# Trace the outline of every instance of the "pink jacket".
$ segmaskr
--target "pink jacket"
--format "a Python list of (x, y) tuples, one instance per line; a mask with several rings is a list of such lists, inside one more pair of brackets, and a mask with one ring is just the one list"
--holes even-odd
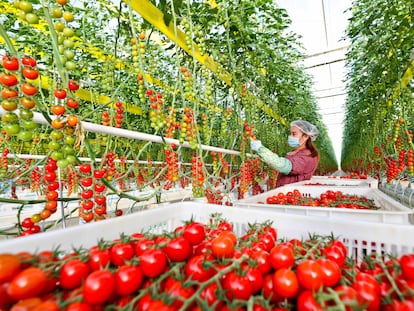
[(318, 164), (318, 157), (311, 157), (309, 149), (305, 149), (297, 152), (290, 152), (286, 154), (285, 158), (289, 160), (292, 164), (292, 169), (288, 174), (284, 174), (280, 173), (278, 178), (277, 187), (282, 186), (288, 184), (310, 179), (313, 175), (315, 171)]

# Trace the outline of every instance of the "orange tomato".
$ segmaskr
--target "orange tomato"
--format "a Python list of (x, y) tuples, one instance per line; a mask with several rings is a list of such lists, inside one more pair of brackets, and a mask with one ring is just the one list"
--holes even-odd
[(51, 123), (51, 126), (55, 129), (62, 129), (64, 127), (64, 123), (58, 118), (54, 119), (53, 119)]
[(64, 114), (66, 110), (64, 106), (58, 105), (53, 105), (51, 108), (52, 113), (56, 115), (62, 115)]
[(71, 117), (70, 115), (67, 119), (67, 124), (72, 127), (75, 127), (78, 123), (78, 117), (73, 115)]
[(32, 109), (33, 108), (36, 106), (36, 102), (34, 100), (27, 97), (24, 97), (20, 99), (20, 104), (24, 107), (28, 109)]

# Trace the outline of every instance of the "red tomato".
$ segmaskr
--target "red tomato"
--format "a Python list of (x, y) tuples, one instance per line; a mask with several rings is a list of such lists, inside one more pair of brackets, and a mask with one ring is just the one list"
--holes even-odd
[(79, 86), (77, 82), (73, 80), (69, 80), (68, 83), (68, 87), (71, 91), (75, 91), (79, 89)]
[(134, 242), (135, 254), (136, 256), (140, 256), (141, 255), (148, 249), (154, 248), (155, 242), (156, 241), (145, 238), (144, 238), (142, 239), (141, 239), (136, 242)]
[(220, 234), (220, 235), (213, 239), (211, 245), (211, 250), (214, 257), (219, 258), (229, 258), (233, 256), (234, 252), (234, 243), (232, 239), (226, 235)]
[(318, 290), (322, 286), (323, 282), (323, 272), (321, 267), (316, 261), (312, 260), (305, 260), (298, 264), (296, 271), (296, 275), (300, 285), (304, 288), (308, 290)]
[(291, 269), (283, 268), (276, 271), (273, 275), (273, 288), (276, 295), (286, 298), (290, 298), (295, 296), (299, 289), (299, 285), (298, 280), (295, 273)]
[(3, 85), (11, 87), (12, 86), (14, 86), (18, 84), (18, 80), (16, 76), (13, 74), (1, 73), (0, 76), (0, 81)]
[(403, 277), (408, 280), (414, 281), (414, 254), (405, 254), (403, 255), (402, 255), (399, 261), (400, 261), (401, 268)]
[(269, 253), (267, 251), (261, 250), (256, 250), (258, 251), (254, 251), (251, 255), (251, 257), (256, 263), (257, 267), (262, 273), (264, 275), (270, 272), (271, 269), (269, 257)]
[(332, 245), (325, 247), (322, 251), (322, 252), (325, 257), (334, 261), (338, 264), (340, 268), (344, 265), (346, 257), (346, 253), (344, 253), (342, 248), (340, 246), (336, 245)]
[(335, 285), (340, 281), (342, 274), (341, 270), (336, 262), (327, 258), (319, 258), (315, 261), (319, 264), (322, 269), (323, 277), (322, 276), (323, 281), (323, 285), (327, 287), (330, 287)]
[(209, 267), (209, 268), (205, 266), (205, 262), (213, 259), (213, 257), (209, 255), (197, 255), (199, 256), (194, 256), (190, 258), (185, 268), (185, 272), (186, 278), (190, 278), (192, 280), (196, 281), (203, 282), (211, 278), (215, 273), (215, 271), (213, 267)]
[(29, 310), (31, 311), (57, 311), (61, 310), (61, 309), (58, 304), (57, 301), (53, 300), (46, 300), (37, 305), (32, 309)]
[(97, 270), (89, 274), (85, 280), (83, 287), (82, 292), (85, 302), (92, 304), (101, 304), (105, 302), (111, 298), (114, 294), (116, 286), (115, 283), (115, 279), (113, 275), (110, 271), (104, 270)]
[(28, 56), (24, 56), (21, 58), (21, 62), (24, 66), (28, 66), (35, 67), (37, 64), (36, 60), (33, 58)]
[(0, 255), (0, 284), (10, 281), (20, 270), (21, 268), (21, 263), (20, 258), (16, 255), (5, 253), (1, 254)]
[(321, 305), (316, 301), (313, 295), (312, 291), (302, 291), (299, 296), (297, 302), (297, 311), (322, 311), (323, 309)]
[(37, 91), (37, 87), (29, 83), (24, 83), (21, 85), (21, 89), (24, 94), (28, 96), (32, 96), (36, 94), (38, 90)]
[(5, 69), (11, 71), (17, 71), (19, 68), (19, 63), (17, 58), (13, 56), (9, 55), (4, 55), (2, 58), (2, 64)]
[(89, 269), (88, 264), (78, 259), (72, 259), (74, 260), (67, 261), (62, 267), (59, 273), (60, 282), (60, 286), (64, 289), (70, 289), (75, 288), (80, 286), (89, 273)]
[(285, 244), (280, 244), (271, 249), (270, 253), (269, 254), (269, 260), (270, 264), (274, 270), (276, 270), (282, 268), (288, 268), (292, 266), (295, 262), (294, 252), (293, 245), (291, 244), (283, 243)]
[(47, 277), (45, 272), (39, 268), (35, 267), (29, 267), (19, 272), (10, 282), (7, 292), (9, 296), (15, 300), (17, 300), (35, 297), (41, 293), (42, 293), (47, 281)]
[(67, 94), (66, 90), (62, 89), (55, 89), (54, 92), (54, 96), (59, 99), (65, 99)]
[(140, 266), (144, 275), (148, 277), (155, 277), (159, 275), (164, 272), (167, 266), (167, 260), (168, 262), (167, 256), (162, 250), (156, 249), (149, 249), (144, 251), (140, 257)]
[(258, 292), (262, 289), (263, 285), (263, 276), (261, 272), (258, 268), (251, 267), (247, 267), (245, 277), (250, 283), (251, 285), (253, 295), (254, 294)]
[(87, 173), (91, 172), (91, 165), (89, 164), (81, 164), (79, 167), (80, 172), (84, 174), (89, 174)]
[(165, 247), (165, 251), (170, 261), (175, 262), (186, 261), (192, 254), (192, 246), (188, 240), (183, 237), (176, 237), (169, 241)]
[(364, 310), (371, 311), (375, 311), (380, 310), (381, 300), (380, 302), (379, 288), (375, 286), (375, 285), (368, 281), (357, 281), (352, 284), (352, 288), (355, 289), (358, 294), (360, 305), (364, 307)]
[(202, 242), (204, 239), (206, 235), (205, 230), (205, 226), (202, 224), (197, 222), (193, 222), (185, 226), (183, 233), (184, 238), (186, 238), (192, 245), (196, 245)]
[(111, 255), (110, 256), (110, 251), (106, 249), (92, 248), (89, 252), (89, 257), (88, 264), (91, 270), (93, 270), (93, 271), (106, 268), (110, 263)]
[(275, 245), (275, 239), (272, 233), (263, 233), (265, 234), (260, 234), (258, 235), (258, 239), (259, 239), (262, 244), (263, 242), (264, 248), (265, 250), (269, 252)]
[[(203, 301), (207, 303), (208, 306), (211, 306), (218, 301), (217, 295), (218, 291), (218, 284), (216, 283), (212, 283), (203, 288), (203, 289), (200, 293), (200, 297)], [(216, 304), (216, 309), (220, 307), (224, 302), (219, 301), (217, 305)]]
[(263, 283), (262, 294), (265, 299), (269, 299), (271, 302), (275, 303), (283, 298), (277, 295), (274, 289), (273, 278), (273, 274), (265, 274), (263, 278)]
[(28, 79), (31, 80), (35, 80), (37, 79), (39, 75), (38, 70), (35, 69), (30, 67), (24, 67), (22, 71), (23, 76)]
[(140, 266), (125, 265), (120, 267), (119, 267), (115, 273), (115, 278), (116, 290), (117, 294), (123, 296), (127, 296), (132, 294), (136, 292), (141, 286), (143, 279), (143, 275)]
[(72, 302), (74, 303), (70, 303), (66, 308), (65, 311), (93, 311), (93, 307), (87, 303), (83, 302)]
[(334, 289), (338, 294), (341, 301), (343, 303), (346, 305), (345, 310), (347, 311), (351, 311), (355, 309), (351, 305), (355, 305), (356, 302), (358, 302), (358, 294), (356, 290), (350, 286), (346, 285), (339, 285), (334, 288)]
[(164, 290), (165, 294), (174, 302), (170, 305), (176, 310), (179, 310), (183, 305), (183, 303), (193, 295), (195, 291), (193, 287), (191, 286), (187, 286), (185, 287), (182, 281), (173, 279), (172, 277), (168, 277), (165, 282), (164, 285)]
[(125, 264), (134, 257), (135, 253), (134, 249), (132, 245), (128, 243), (127, 243), (120, 242), (115, 244), (110, 248), (111, 260), (112, 264), (116, 266), (121, 266)]
[(233, 271), (226, 274), (223, 283), (223, 288), (226, 292), (226, 297), (230, 300), (237, 299), (244, 300), (248, 300), (251, 296), (253, 294), (251, 284), (249, 280), (243, 276), (238, 275), (235, 271)]

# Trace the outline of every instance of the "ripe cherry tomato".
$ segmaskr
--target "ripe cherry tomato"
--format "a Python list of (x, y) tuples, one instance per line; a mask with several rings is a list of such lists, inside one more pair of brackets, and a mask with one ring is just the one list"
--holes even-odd
[(81, 164), (79, 167), (80, 172), (84, 174), (88, 174), (91, 170), (91, 166), (88, 162), (88, 164)]
[(318, 290), (322, 286), (323, 282), (323, 272), (321, 267), (316, 261), (308, 259), (301, 262), (297, 265), (296, 270), (296, 274), (298, 281), (302, 288), (309, 290)]
[(195, 291), (193, 287), (191, 286), (187, 286), (185, 287), (182, 281), (173, 279), (172, 277), (168, 277), (165, 282), (164, 285), (164, 289), (167, 296), (172, 299), (173, 303), (171, 305), (175, 310), (179, 310), (183, 305), (183, 303), (193, 295)]
[(34, 58), (27, 56), (23, 56), (21, 59), (21, 61), (22, 65), (27, 66), (35, 67), (37, 64), (36, 60)]
[(299, 284), (295, 272), (287, 268), (283, 268), (276, 271), (273, 275), (273, 288), (276, 295), (286, 298), (290, 298), (295, 296), (299, 289)]
[(120, 266), (124, 265), (127, 261), (131, 260), (135, 254), (133, 247), (130, 243), (119, 242), (115, 244), (110, 248), (111, 260), (111, 262), (116, 266)]
[(300, 311), (322, 311), (323, 309), (321, 305), (317, 302), (313, 295), (312, 291), (307, 290), (300, 292), (297, 302), (297, 310)]
[(171, 239), (167, 244), (165, 248), (165, 250), (166, 254), (170, 260), (174, 262), (185, 261), (192, 255), (192, 246), (188, 240), (183, 237), (178, 237)]
[(245, 278), (250, 282), (252, 290), (253, 295), (254, 294), (258, 292), (262, 289), (263, 285), (263, 276), (261, 272), (258, 268), (252, 267), (248, 267), (244, 270), (246, 270)]
[(269, 254), (269, 261), (272, 268), (276, 270), (282, 268), (287, 268), (291, 267), (295, 263), (295, 259), (293, 245), (291, 244), (286, 243), (284, 244), (280, 244), (271, 249), (270, 253)]
[(139, 258), (140, 258), (140, 266), (144, 275), (148, 277), (155, 277), (163, 273), (167, 266), (167, 256), (162, 250), (158, 249), (148, 249), (141, 254)]
[(21, 89), (24, 94), (28, 96), (33, 96), (38, 92), (37, 87), (29, 83), (25, 83), (21, 85)]
[(34, 69), (35, 68), (27, 67), (27, 66), (23, 68), (22, 73), (24, 77), (30, 80), (36, 80), (39, 76), (38, 70)]
[(14, 86), (18, 84), (18, 80), (16, 76), (13, 74), (1, 73), (0, 76), (0, 81), (3, 85), (11, 87), (12, 86)]
[(105, 302), (110, 299), (113, 295), (116, 287), (115, 278), (111, 272), (107, 270), (97, 270), (89, 274), (85, 280), (82, 292), (85, 302), (92, 304), (101, 304)]
[(13, 56), (8, 55), (4, 55), (2, 58), (2, 64), (5, 69), (11, 71), (17, 71), (19, 68), (19, 63), (17, 58)]
[(54, 92), (54, 96), (59, 99), (65, 99), (67, 94), (66, 90), (62, 89), (55, 89)]
[(214, 258), (210, 255), (197, 255), (199, 256), (194, 256), (190, 258), (185, 268), (185, 272), (186, 278), (189, 278), (195, 281), (197, 281), (202, 282), (207, 280), (215, 274), (215, 271), (213, 267), (206, 267), (204, 263), (207, 261), (211, 260)]
[(234, 299), (247, 300), (251, 297), (252, 293), (252, 289), (251, 284), (249, 280), (243, 276), (239, 275), (234, 271), (233, 271), (226, 274), (223, 283), (223, 289), (226, 290), (226, 295), (228, 299), (232, 300)]
[(197, 245), (203, 241), (206, 235), (205, 230), (205, 226), (202, 224), (197, 222), (193, 222), (191, 223), (186, 225), (183, 232), (183, 236), (193, 245)]
[(39, 268), (35, 267), (28, 267), (17, 274), (10, 282), (9, 286), (7, 290), (8, 295), (15, 300), (37, 297), (36, 296), (42, 293), (47, 281), (47, 277), (45, 272)]
[(319, 264), (322, 269), (323, 281), (323, 285), (327, 287), (331, 287), (335, 285), (340, 281), (342, 274), (341, 270), (336, 262), (330, 259), (326, 258), (319, 258), (315, 261)]
[(131, 265), (123, 265), (116, 270), (115, 274), (115, 278), (116, 290), (117, 294), (123, 296), (127, 296), (132, 294), (136, 292), (141, 286), (143, 279), (143, 275), (140, 267)]
[(91, 270), (93, 270), (93, 271), (106, 268), (109, 265), (111, 257), (110, 251), (106, 249), (100, 249), (97, 247), (93, 247), (89, 252), (89, 257), (88, 264)]
[(60, 286), (65, 289), (70, 289), (75, 288), (81, 285), (81, 284), (87, 276), (89, 272), (89, 268), (88, 264), (78, 259), (72, 259), (74, 260), (67, 261), (62, 267), (59, 273)]
[(79, 89), (79, 86), (77, 82), (73, 80), (69, 80), (68, 83), (68, 87), (71, 91), (75, 91)]
[(408, 280), (414, 281), (414, 254), (404, 254), (400, 259), (400, 263), (403, 277)]
[(217, 258), (230, 258), (233, 256), (234, 252), (234, 248), (235, 246), (232, 238), (227, 235), (228, 231), (224, 231), (212, 240), (211, 247), (212, 254)]
[(0, 284), (9, 281), (19, 272), (21, 267), (20, 258), (16, 255), (5, 253), (1, 254), (0, 255)]

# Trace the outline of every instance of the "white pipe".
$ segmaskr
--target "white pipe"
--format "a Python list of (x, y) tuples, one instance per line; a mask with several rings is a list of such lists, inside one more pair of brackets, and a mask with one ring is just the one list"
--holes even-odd
[[(127, 138), (133, 139), (153, 142), (158, 143), (164, 143), (162, 137), (150, 134), (112, 127), (108, 126), (100, 125), (84, 121), (81, 121), (81, 124), (84, 129), (90, 132), (101, 133)], [(227, 154), (240, 155), (240, 152), (238, 151), (226, 149), (205, 145), (200, 145), (201, 150), (214, 151), (220, 153)], [(44, 116), (40, 113), (34, 111), (33, 121), (40, 124), (49, 124)], [(167, 144), (173, 144), (180, 145), (187, 148), (191, 147), (189, 143), (187, 142), (180, 144), (179, 140), (170, 138), (163, 138)], [(0, 115), (4, 115), (6, 111), (0, 107)], [(250, 154), (245, 154), (248, 156), (253, 156)], [(53, 119), (54, 115), (49, 118)], [(18, 110), (15, 111), (18, 115)]]

